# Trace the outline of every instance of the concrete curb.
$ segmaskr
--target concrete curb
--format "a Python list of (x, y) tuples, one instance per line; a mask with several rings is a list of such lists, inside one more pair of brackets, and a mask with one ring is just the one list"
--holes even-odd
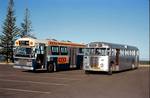
[(150, 67), (150, 65), (139, 65), (139, 67)]
[(14, 63), (6, 63), (0, 62), (0, 65), (14, 65)]

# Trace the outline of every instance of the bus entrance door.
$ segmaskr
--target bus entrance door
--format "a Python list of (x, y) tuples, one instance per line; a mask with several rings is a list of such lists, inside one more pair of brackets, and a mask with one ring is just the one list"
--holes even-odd
[(119, 70), (120, 58), (119, 57), (120, 53), (120, 49), (116, 49), (116, 56), (115, 61), (115, 65), (113, 69), (113, 70), (118, 71)]
[(70, 48), (70, 68), (76, 68), (76, 56), (77, 54), (76, 53), (77, 49), (75, 48)]
[(41, 69), (45, 68), (46, 52), (46, 48), (45, 44), (39, 44), (39, 45), (36, 50), (36, 55), (37, 53), (36, 58), (36, 62), (35, 69)]
[(116, 60), (115, 58), (116, 65), (119, 65), (119, 59), (120, 49), (116, 49)]

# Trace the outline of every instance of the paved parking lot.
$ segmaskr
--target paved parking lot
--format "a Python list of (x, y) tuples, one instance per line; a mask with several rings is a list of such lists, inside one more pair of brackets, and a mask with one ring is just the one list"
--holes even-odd
[(150, 98), (149, 81), (150, 83), (149, 78), (150, 72), (149, 68), (146, 67), (137, 69), (138, 70), (133, 70), (117, 73), (114, 74), (110, 76), (105, 73), (98, 73), (84, 74), (84, 71), (80, 70), (61, 71), (52, 73), (48, 73), (44, 71), (40, 71), (35, 73), (28, 71), (17, 69), (12, 68), (12, 65), (5, 65), (1, 64), (0, 67), (0, 98)]

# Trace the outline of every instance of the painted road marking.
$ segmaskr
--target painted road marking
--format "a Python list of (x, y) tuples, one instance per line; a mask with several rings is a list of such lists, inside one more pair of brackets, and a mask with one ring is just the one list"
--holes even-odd
[(54, 85), (63, 86), (67, 86), (67, 84), (54, 83), (41, 82), (28, 81), (16, 80), (4, 79), (0, 79), (0, 81), (11, 82), (15, 82), (28, 83), (40, 84), (45, 85)]
[(14, 91), (23, 92), (36, 93), (49, 94), (51, 94), (51, 92), (46, 92), (40, 91), (30, 90), (20, 89), (8, 88), (0, 88), (2, 90), (7, 90)]
[[(34, 78), (36, 77), (37, 78), (41, 78), (46, 79), (44, 78), (50, 79), (50, 78), (63, 80), (78, 81), (83, 79), (80, 78), (80, 79), (67, 78), (57, 77), (53, 77), (51, 76), (47, 77), (43, 76), (45, 77), (34, 76)], [(9, 76), (17, 76), (15, 75), (17, 74), (13, 74), (9, 75), (0, 75), (0, 77), (6, 76), (4, 77)], [(22, 78), (23, 77), (33, 77), (33, 76), (21, 75)], [(16, 75), (18, 76), (20, 76), (20, 75)], [(65, 77), (65, 76), (64, 75), (64, 77)]]

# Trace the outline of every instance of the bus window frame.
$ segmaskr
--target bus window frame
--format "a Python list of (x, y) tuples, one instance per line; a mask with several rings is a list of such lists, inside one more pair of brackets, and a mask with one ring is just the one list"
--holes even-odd
[[(60, 46), (60, 55), (68, 55), (69, 54), (68, 50), (69, 51), (67, 46)], [(62, 50), (63, 49), (65, 50)]]
[[(59, 55), (59, 46), (55, 46), (51, 46), (51, 55)], [(56, 48), (57, 47), (57, 51), (53, 51), (55, 50), (52, 48)]]
[(90, 55), (90, 50), (89, 52), (90, 48), (85, 48), (84, 51), (84, 55)]
[(91, 55), (104, 56), (111, 56), (111, 48), (85, 48), (84, 51), (85, 53), (83, 54), (87, 55)]
[(51, 55), (52, 54), (52, 50), (50, 45), (49, 47), (48, 45), (47, 50), (48, 55)]
[(84, 54), (84, 50), (85, 52), (84, 48), (78, 48), (78, 49), (77, 53), (80, 54)]
[[(110, 54), (110, 48), (105, 48), (101, 47), (103, 48), (95, 48), (95, 55), (104, 56), (110, 56), (111, 52)], [(96, 51), (99, 50), (101, 51)]]
[[(20, 47), (16, 47), (14, 54), (15, 57), (22, 57), (33, 58), (34, 56), (33, 48), (28, 46), (24, 47), (26, 46), (18, 46)], [(19, 54), (19, 52), (18, 54), (19, 50), (22, 52), (24, 51), (24, 54)], [(20, 50), (20, 49), (24, 49), (26, 50)], [(30, 48), (30, 53), (29, 51)]]

